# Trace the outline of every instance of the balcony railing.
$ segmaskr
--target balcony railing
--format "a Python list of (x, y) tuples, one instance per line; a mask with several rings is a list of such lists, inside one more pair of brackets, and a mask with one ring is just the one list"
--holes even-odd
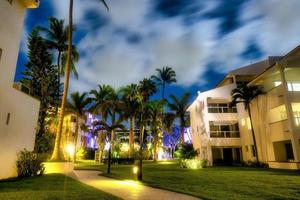
[(229, 108), (231, 107), (208, 107), (208, 113), (237, 113), (237, 108), (235, 107)]
[(239, 138), (240, 136), (240, 132), (238, 131), (210, 131), (210, 137), (213, 138)]

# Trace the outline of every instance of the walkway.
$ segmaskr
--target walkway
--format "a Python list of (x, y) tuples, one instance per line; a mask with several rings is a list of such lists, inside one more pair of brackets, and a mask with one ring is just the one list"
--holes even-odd
[(178, 193), (160, 189), (153, 188), (151, 187), (145, 186), (135, 181), (129, 181), (131, 180), (125, 181), (117, 180), (101, 176), (99, 176), (100, 171), (81, 170), (77, 170), (68, 175), (86, 184), (113, 195), (127, 200), (200, 200), (194, 197)]

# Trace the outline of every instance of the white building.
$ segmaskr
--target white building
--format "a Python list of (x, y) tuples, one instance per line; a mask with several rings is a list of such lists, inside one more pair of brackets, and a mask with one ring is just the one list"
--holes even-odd
[[(295, 157), (290, 155), (291, 146), (286, 144), (290, 144), (295, 140), (295, 145), (299, 146), (299, 137), (291, 136), (284, 139), (277, 137), (281, 136), (280, 129), (282, 129), (282, 123), (286, 123), (287, 117), (282, 121), (280, 116), (287, 115), (282, 112), (285, 107), (284, 101), (278, 102), (277, 96), (283, 96), (274, 90), (269, 90), (278, 86), (282, 82), (280, 78), (279, 72), (272, 74), (278, 78), (271, 78), (264, 71), (274, 66), (277, 61), (280, 61), (286, 57), (271, 57), (263, 61), (246, 66), (230, 72), (214, 89), (201, 93), (199, 92), (198, 96), (188, 109), (190, 113), (193, 146), (200, 151), (199, 159), (207, 159), (209, 165), (218, 164), (228, 164), (254, 161), (256, 158), (251, 129), (251, 123), (243, 104), (238, 104), (237, 107), (230, 107), (231, 97), (231, 91), (240, 84), (244, 83), (248, 83), (252, 85), (264, 86), (264, 90), (265, 94), (260, 96), (252, 102), (251, 111), (256, 138), (258, 152), (260, 161), (269, 164), (270, 167), (280, 168), (295, 169), (299, 168), (298, 160), (294, 159)], [(298, 79), (300, 82), (300, 73), (294, 69), (295, 76), (298, 72)], [(295, 110), (298, 104), (294, 104)], [(265, 87), (270, 85), (274, 87)], [(258, 100), (260, 105), (256, 104)], [(276, 124), (277, 120), (281, 122)], [(295, 156), (297, 150), (295, 147)], [(288, 164), (279, 164), (284, 162)]]
[(21, 37), (23, 30), (24, 17), (27, 8), (36, 8), (39, 4), (39, 0), (0, 0), (0, 14), (1, 18), (0, 23), (0, 179), (16, 176), (16, 169), (15, 165), (17, 153), (25, 148), (32, 151), (34, 146), (36, 128), (38, 117), (39, 105), (39, 101), (20, 91), (12, 87), (15, 73)]

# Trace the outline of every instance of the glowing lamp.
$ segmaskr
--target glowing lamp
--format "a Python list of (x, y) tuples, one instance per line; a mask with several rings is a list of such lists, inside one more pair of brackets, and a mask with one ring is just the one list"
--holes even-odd
[(75, 148), (74, 145), (70, 144), (68, 144), (66, 148), (66, 151), (69, 155), (71, 158), (73, 156), (75, 152)]
[(138, 168), (139, 167), (135, 166), (133, 168), (133, 173), (136, 174), (138, 173)]

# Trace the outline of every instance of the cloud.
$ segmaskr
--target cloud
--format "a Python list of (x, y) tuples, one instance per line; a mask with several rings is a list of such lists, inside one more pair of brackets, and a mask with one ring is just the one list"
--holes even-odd
[[(98, 0), (74, 0), (74, 21), (77, 26), (77, 31), (74, 42), (77, 46), (81, 54), (81, 58), (77, 66), (79, 74), (79, 80), (71, 79), (71, 91), (77, 90), (84, 91), (92, 89), (98, 84), (110, 84), (116, 87), (138, 81), (155, 73), (155, 69), (164, 66), (171, 66), (176, 70), (178, 83), (182, 88), (196, 85), (200, 86), (208, 82), (206, 72), (211, 70), (223, 73), (270, 55), (282, 55), (299, 43), (300, 39), (300, 14), (297, 10), (300, 6), (300, 0), (283, 1), (279, 0), (239, 0), (235, 6), (222, 6), (229, 2), (225, 0), (196, 1), (142, 0), (109, 0), (110, 11), (108, 13)], [(68, 1), (55, 0), (51, 2), (56, 17), (67, 19)], [(211, 63), (219, 63), (214, 69), (210, 69)], [(229, 5), (234, 5), (234, 1), (230, 1)]]

